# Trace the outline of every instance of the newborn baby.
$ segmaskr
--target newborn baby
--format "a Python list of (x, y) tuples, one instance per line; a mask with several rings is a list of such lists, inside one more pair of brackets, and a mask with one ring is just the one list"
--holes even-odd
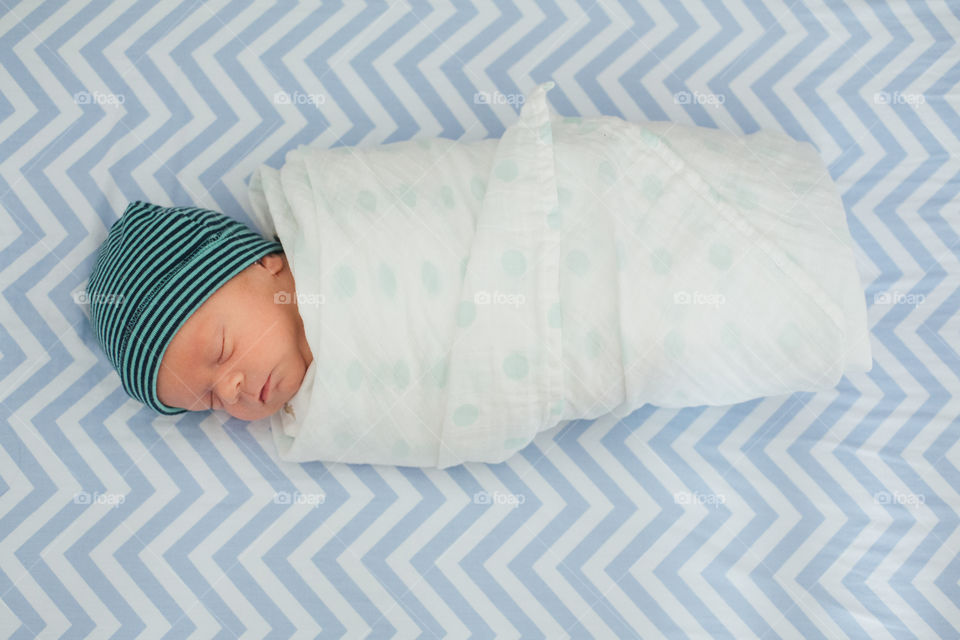
[(87, 287), (92, 322), (101, 344), (122, 378), (126, 392), (164, 414), (221, 409), (242, 420), (256, 420), (273, 414), (295, 395), (313, 358), (297, 307), (294, 279), (280, 243), (266, 240), (242, 224), (214, 211), (187, 207), (163, 207), (140, 201), (130, 203), (121, 219), (115, 223), (101, 249)]
[(164, 415), (215, 408), (247, 421), (268, 417), (279, 457), (287, 462), (329, 461), (447, 468), (465, 462), (501, 462), (527, 446), (537, 434), (570, 419), (590, 420), (609, 412), (621, 417), (647, 403), (661, 407), (722, 406), (766, 396), (831, 389), (845, 373), (870, 370), (871, 358), (865, 304), (842, 202), (815, 147), (778, 132), (760, 131), (747, 136), (667, 122), (631, 123), (615, 117), (564, 118), (549, 112), (546, 82), (530, 92), (516, 121), (497, 139), (467, 141), (427, 138), (364, 148), (300, 147), (289, 152), (279, 170), (262, 164), (251, 177), (248, 193), (260, 233), (215, 211), (133, 202), (108, 234), (87, 287), (92, 324), (127, 393)]
[(258, 420), (275, 412), (296, 393), (313, 358), (305, 337), (302, 321), (295, 304), (277, 303), (284, 300), (295, 300), (294, 281), (283, 253), (267, 255), (232, 278), (212, 295), (190, 316), (171, 341), (163, 357), (157, 379), (157, 395), (164, 404), (193, 411), (221, 409), (242, 420)]

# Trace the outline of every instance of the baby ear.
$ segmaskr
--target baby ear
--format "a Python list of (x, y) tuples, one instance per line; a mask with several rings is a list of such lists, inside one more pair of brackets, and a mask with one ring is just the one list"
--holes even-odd
[(260, 265), (268, 270), (272, 274), (276, 274), (280, 272), (284, 269), (284, 261), (282, 253), (273, 253), (262, 257), (257, 261)]

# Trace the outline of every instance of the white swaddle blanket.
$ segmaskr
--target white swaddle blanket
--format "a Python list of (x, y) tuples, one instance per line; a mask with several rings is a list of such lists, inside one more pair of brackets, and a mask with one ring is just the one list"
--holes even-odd
[(742, 138), (722, 131), (661, 122), (631, 123), (615, 117), (565, 118), (551, 114), (544, 95), (554, 84), (548, 81), (530, 92), (518, 118), (499, 139), (464, 142), (435, 138), (364, 148), (323, 149), (304, 145), (288, 153), (283, 168), (257, 167), (249, 186), (255, 217), (282, 241), (296, 284), (298, 305), (314, 360), (290, 406), (270, 418), (281, 459), (446, 467), (469, 461), (500, 462), (561, 421), (596, 417), (613, 410), (624, 414), (646, 403), (667, 407), (732, 404), (762, 396), (831, 389), (845, 372), (870, 370), (871, 359), (865, 303), (842, 205), (815, 147), (766, 130)]

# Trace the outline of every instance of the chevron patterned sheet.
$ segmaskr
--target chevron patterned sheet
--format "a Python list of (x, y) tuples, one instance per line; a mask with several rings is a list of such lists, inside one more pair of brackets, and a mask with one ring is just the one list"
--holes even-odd
[[(563, 2), (549, 3), (295, 3), (249, 2), (0, 3), (2, 255), (0, 507), (0, 638), (522, 637), (671, 638), (960, 638), (960, 402), (960, 196), (960, 3), (919, 1)], [(765, 398), (725, 407), (656, 408), (560, 424), (500, 465), (468, 464), (445, 469), (281, 462), (265, 420), (248, 424), (218, 412), (161, 417), (127, 396), (89, 326), (78, 291), (110, 226), (131, 200), (212, 208), (252, 225), (246, 182), (260, 163), (278, 167), (297, 145), (373, 145), (428, 136), (475, 140), (499, 136), (519, 112), (518, 97), (549, 79), (551, 108), (563, 116), (602, 115), (720, 128), (740, 134), (768, 128), (814, 143), (842, 194), (868, 308), (873, 369), (843, 377), (834, 391)]]

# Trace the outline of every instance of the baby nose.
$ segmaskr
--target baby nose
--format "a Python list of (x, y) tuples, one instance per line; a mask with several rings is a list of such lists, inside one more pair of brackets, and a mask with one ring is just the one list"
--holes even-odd
[(232, 372), (226, 376), (216, 385), (218, 394), (225, 405), (232, 405), (237, 403), (241, 394), (241, 385), (243, 377), (239, 372)]

